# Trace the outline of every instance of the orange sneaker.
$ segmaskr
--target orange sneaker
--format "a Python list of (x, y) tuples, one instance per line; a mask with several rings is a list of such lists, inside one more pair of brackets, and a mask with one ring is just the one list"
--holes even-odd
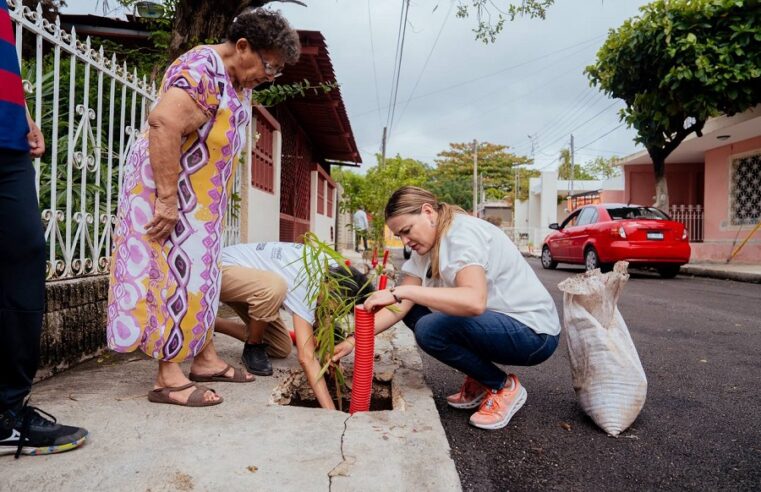
[(455, 394), (447, 396), (447, 403), (452, 407), (460, 409), (470, 409), (478, 407), (485, 397), (488, 389), (477, 381), (467, 375), (459, 392)]
[(497, 391), (490, 390), (477, 412), (472, 415), (469, 421), (471, 425), (484, 429), (499, 429), (507, 425), (512, 417), (524, 404), (527, 398), (527, 393), (524, 387), (520, 383), (515, 375), (511, 374), (507, 377), (512, 380), (512, 389), (507, 383), (504, 389)]

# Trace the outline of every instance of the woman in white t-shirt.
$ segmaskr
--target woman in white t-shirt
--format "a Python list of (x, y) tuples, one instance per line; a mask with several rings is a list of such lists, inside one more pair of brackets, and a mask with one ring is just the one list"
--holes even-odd
[[(456, 408), (480, 408), (470, 419), (471, 425), (486, 429), (502, 428), (525, 402), (527, 393), (514, 374), (507, 375), (496, 364), (527, 366), (538, 364), (549, 358), (557, 347), (560, 330), (559, 318), (553, 300), (515, 246), (500, 229), (484, 220), (467, 215), (461, 208), (439, 202), (430, 191), (408, 185), (396, 191), (388, 201), (385, 211), (386, 225), (413, 250), (412, 257), (401, 268), (406, 275), (399, 286), (374, 293), (365, 303), (365, 308), (376, 311), (376, 333), (383, 331), (402, 319), (414, 332), (417, 343), (426, 352), (440, 361), (465, 373), (465, 381), (458, 393), (447, 397), (448, 404)], [(337, 346), (335, 360), (351, 352), (353, 339)], [(395, 304), (398, 312), (380, 308)]]

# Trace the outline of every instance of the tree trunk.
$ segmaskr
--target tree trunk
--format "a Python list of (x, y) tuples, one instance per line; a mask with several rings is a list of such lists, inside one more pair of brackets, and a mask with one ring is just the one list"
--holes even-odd
[(219, 42), (225, 38), (227, 29), (235, 16), (241, 11), (251, 6), (258, 6), (265, 2), (253, 0), (181, 0), (177, 5), (174, 17), (173, 28), (169, 46), (169, 55), (171, 62), (187, 50), (200, 43), (211, 42)]
[(653, 158), (654, 173), (655, 179), (655, 202), (653, 206), (664, 211), (667, 211), (669, 206), (669, 199), (667, 181), (665, 173), (665, 159)]

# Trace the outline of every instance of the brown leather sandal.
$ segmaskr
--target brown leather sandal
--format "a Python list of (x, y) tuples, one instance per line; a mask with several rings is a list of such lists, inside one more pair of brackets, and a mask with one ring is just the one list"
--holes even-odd
[(238, 368), (233, 368), (233, 374), (231, 377), (225, 376), (227, 372), (232, 366), (228, 364), (223, 370), (211, 375), (201, 375), (190, 373), (189, 378), (191, 381), (200, 382), (222, 382), (245, 383), (253, 382), (256, 378), (247, 379), (244, 371)]
[[(177, 387), (166, 387), (154, 389), (148, 393), (148, 399), (150, 402), (157, 403), (171, 404), (190, 407), (203, 407), (217, 405), (224, 401), (221, 395), (217, 401), (207, 401), (203, 398), (206, 391), (211, 391), (216, 394), (214, 390), (192, 382), (185, 385)], [(197, 388), (191, 393), (186, 402), (182, 402), (171, 398), (170, 393), (181, 391), (191, 387)]]

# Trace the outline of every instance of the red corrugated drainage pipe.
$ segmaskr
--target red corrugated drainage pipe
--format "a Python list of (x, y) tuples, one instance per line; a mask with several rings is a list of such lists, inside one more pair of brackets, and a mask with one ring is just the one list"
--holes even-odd
[(372, 389), (374, 362), (374, 314), (361, 307), (355, 305), (355, 354), (351, 401), (350, 406), (350, 413), (369, 411)]

